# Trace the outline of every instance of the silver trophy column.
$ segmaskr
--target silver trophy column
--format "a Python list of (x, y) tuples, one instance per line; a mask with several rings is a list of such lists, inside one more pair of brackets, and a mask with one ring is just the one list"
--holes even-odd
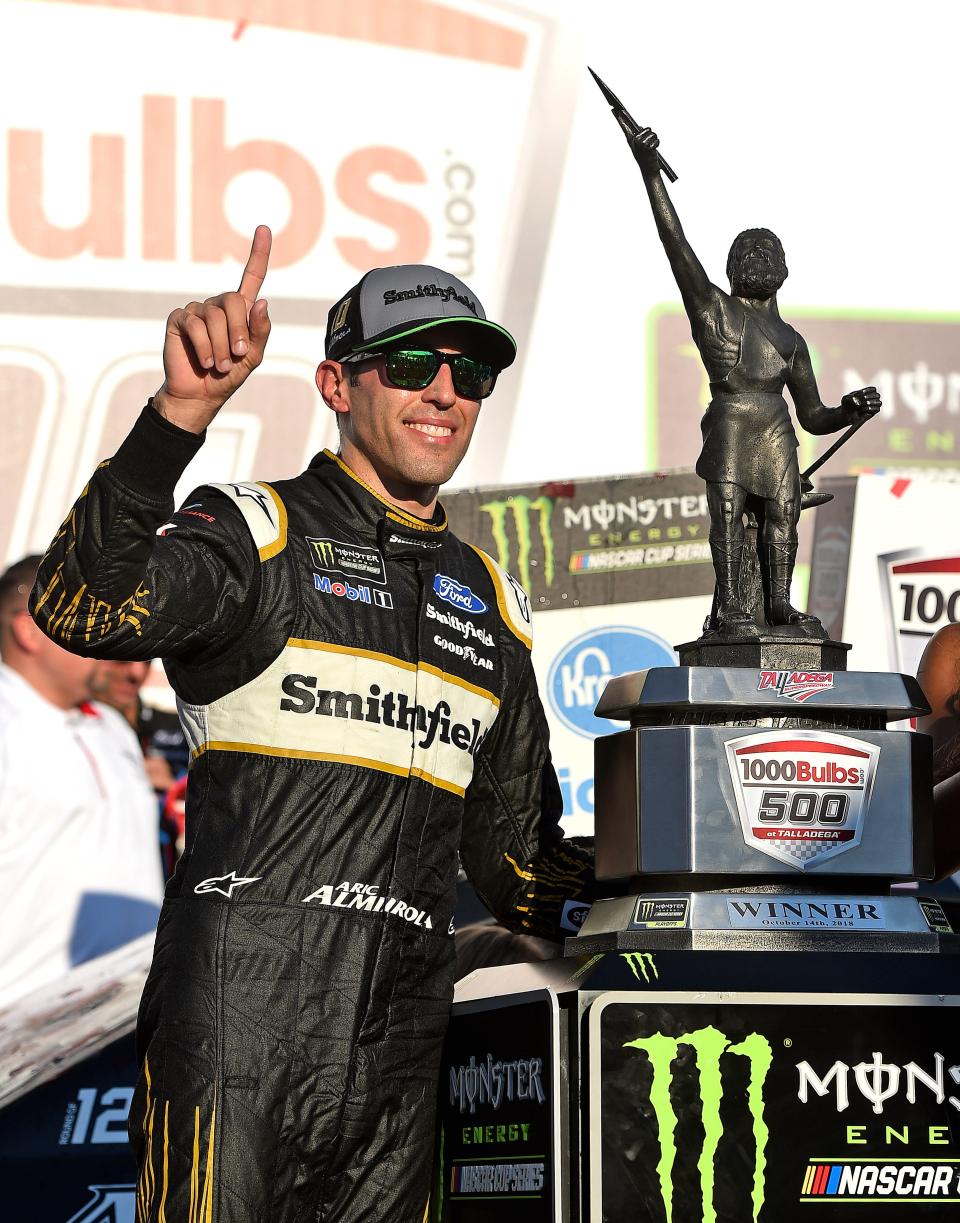
[(909, 677), (876, 673), (684, 666), (638, 672), (611, 681), (597, 706), (597, 715), (630, 721), (632, 728), (596, 742), (596, 866), (598, 880), (636, 880), (632, 894), (595, 904), (575, 942), (577, 954), (634, 948), (939, 950), (956, 941), (938, 903), (890, 892), (891, 882), (930, 877), (932, 870), (931, 748), (928, 736), (886, 726), (922, 713), (927, 708), (917, 683)]

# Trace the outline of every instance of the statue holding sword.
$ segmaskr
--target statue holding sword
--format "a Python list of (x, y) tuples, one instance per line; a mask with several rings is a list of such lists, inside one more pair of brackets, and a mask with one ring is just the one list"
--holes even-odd
[(790, 602), (790, 589), (797, 549), (797, 530), (802, 494), (813, 486), (800, 474), (797, 457), (798, 442), (782, 391), (789, 390), (800, 425), (810, 433), (821, 435), (856, 428), (879, 412), (882, 400), (873, 386), (844, 395), (838, 408), (825, 406), (820, 398), (808, 348), (801, 335), (779, 315), (777, 293), (788, 275), (782, 243), (769, 229), (746, 229), (734, 239), (727, 261), (729, 292), (712, 283), (685, 236), (661, 173), (676, 177), (658, 153), (659, 138), (650, 128), (638, 126), (606, 86), (595, 76), (625, 134), (643, 176), (657, 228), (671, 266), (713, 394), (701, 422), (703, 443), (695, 471), (705, 480), (710, 518), (710, 547), (716, 575), (716, 594), (709, 628), (733, 634), (757, 631), (740, 581), (744, 568), (745, 514), (756, 516), (764, 620), (768, 626), (795, 625), (806, 634), (823, 632), (818, 620), (795, 609)]

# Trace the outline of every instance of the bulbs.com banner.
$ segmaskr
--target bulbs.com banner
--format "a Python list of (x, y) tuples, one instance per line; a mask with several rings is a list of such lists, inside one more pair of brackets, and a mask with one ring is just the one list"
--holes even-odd
[[(0, 469), (0, 563), (44, 547), (99, 460), (112, 454), (160, 379), (164, 320), (174, 307), (236, 288), (256, 223), (271, 224), (275, 242), (265, 289), (275, 326), (265, 364), (223, 411), (179, 492), (205, 481), (273, 478), (294, 473), (336, 434), (313, 384), (329, 306), (371, 267), (412, 261), (438, 265), (467, 280), (491, 314), (516, 333), (523, 358), (565, 152), (575, 77), (559, 67), (569, 53), (567, 34), (555, 21), (489, 0), (467, 5), (418, 0), (344, 4), (243, 3), (234, 0), (0, 0), (4, 61), (0, 211), (1, 310), (0, 387), (6, 426)], [(502, 380), (490, 428), (469, 457), (475, 480), (498, 478), (500, 437), (508, 434), (520, 369)], [(512, 116), (510, 124), (490, 122), (487, 97)], [(536, 101), (547, 91), (552, 102), (549, 117)]]

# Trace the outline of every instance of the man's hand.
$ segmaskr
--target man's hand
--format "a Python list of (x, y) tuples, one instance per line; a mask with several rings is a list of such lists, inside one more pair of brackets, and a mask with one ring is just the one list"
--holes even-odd
[(153, 400), (154, 408), (174, 425), (201, 434), (227, 400), (261, 362), (271, 329), (266, 300), (257, 297), (266, 275), (272, 241), (270, 228), (258, 225), (238, 289), (174, 310), (167, 319), (163, 356), (165, 381)]
[(625, 134), (634, 156), (643, 174), (651, 174), (659, 171), (659, 158), (657, 152), (659, 144), (659, 138), (651, 128), (645, 127), (636, 132), (621, 119), (618, 119)]
[(867, 420), (880, 412), (882, 405), (880, 394), (875, 386), (869, 386), (844, 395), (840, 407), (846, 411), (852, 423)]

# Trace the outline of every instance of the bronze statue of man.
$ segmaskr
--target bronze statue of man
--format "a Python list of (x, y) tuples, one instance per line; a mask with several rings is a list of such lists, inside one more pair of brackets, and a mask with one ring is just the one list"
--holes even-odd
[(756, 513), (766, 624), (819, 626), (819, 622), (794, 608), (788, 599), (796, 555), (801, 496), (796, 437), (782, 392), (789, 388), (800, 425), (812, 434), (829, 434), (876, 414), (882, 405), (875, 386), (844, 395), (838, 409), (821, 403), (807, 345), (795, 329), (780, 317), (776, 294), (788, 275), (783, 248), (777, 236), (767, 229), (746, 229), (735, 238), (727, 260), (729, 294), (711, 282), (687, 240), (660, 173), (657, 135), (647, 127), (634, 132), (621, 122), (644, 178), (658, 231), (671, 265), (710, 384), (712, 399), (701, 421), (703, 445), (695, 470), (705, 480), (711, 523), (709, 538), (717, 582), (712, 628), (724, 630), (755, 623), (740, 597), (746, 510)]

